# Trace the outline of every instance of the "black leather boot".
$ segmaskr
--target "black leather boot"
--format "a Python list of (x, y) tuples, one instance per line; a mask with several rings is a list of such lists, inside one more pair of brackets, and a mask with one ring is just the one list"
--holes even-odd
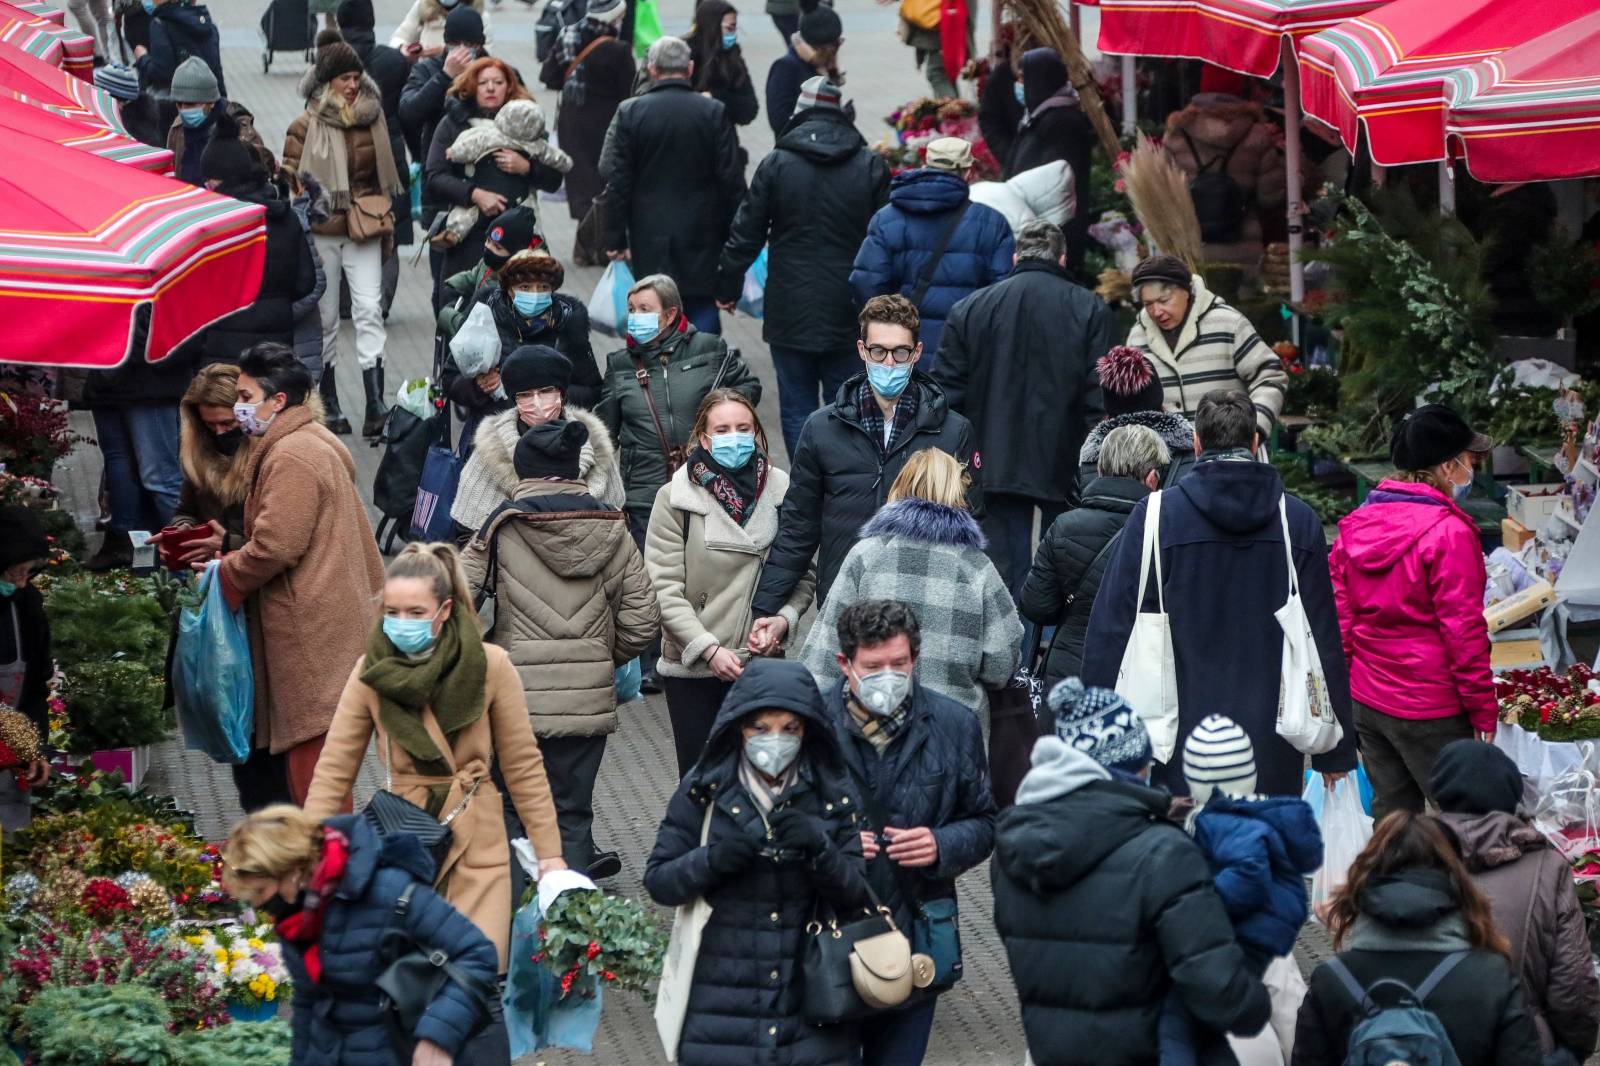
[(338, 435), (349, 435), (352, 431), (351, 425), (341, 411), (338, 398), (334, 371), (332, 367), (325, 367), (320, 380), (319, 391), (325, 414), (325, 424), (329, 431)]
[(381, 362), (374, 367), (363, 371), (363, 383), (365, 394), (366, 408), (363, 426), (363, 437), (370, 440), (376, 438), (380, 435), (387, 412), (383, 402), (383, 367)]

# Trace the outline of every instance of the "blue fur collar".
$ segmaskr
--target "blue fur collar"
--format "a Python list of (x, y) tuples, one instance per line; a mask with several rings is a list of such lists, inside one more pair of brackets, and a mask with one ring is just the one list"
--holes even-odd
[(986, 547), (987, 541), (978, 523), (966, 510), (949, 507), (918, 498), (907, 498), (885, 505), (860, 530), (861, 537), (884, 536), (901, 536), (915, 540), (983, 551)]

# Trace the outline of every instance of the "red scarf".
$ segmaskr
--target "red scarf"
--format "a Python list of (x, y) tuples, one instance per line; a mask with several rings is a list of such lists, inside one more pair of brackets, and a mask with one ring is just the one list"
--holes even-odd
[(350, 848), (348, 839), (339, 831), (325, 827), (321, 856), (308, 884), (303, 891), (300, 909), (277, 921), (276, 931), (283, 940), (295, 946), (301, 953), (308, 974), (314, 984), (319, 984), (322, 972), (318, 941), (321, 929), (325, 901), (336, 890), (346, 871)]

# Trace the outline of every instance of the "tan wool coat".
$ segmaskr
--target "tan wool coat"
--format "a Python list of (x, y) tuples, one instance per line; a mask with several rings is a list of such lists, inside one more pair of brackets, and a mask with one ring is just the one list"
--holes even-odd
[[(690, 479), (688, 465), (680, 467), (656, 494), (646, 535), (645, 563), (660, 606), (662, 622), (662, 654), (657, 666), (658, 675), (696, 679), (713, 676), (703, 656), (713, 645), (720, 645), (748, 661), (747, 642), (753, 622), (753, 601), (762, 569), (778, 529), (778, 510), (790, 484), (787, 472), (771, 466), (765, 487), (744, 527), (736, 524), (706, 489)], [(811, 603), (816, 579), (814, 563), (779, 613), (790, 624), (786, 642), (794, 638), (800, 616)]]
[(562, 857), (562, 846), (542, 756), (529, 725), (520, 679), (503, 649), (486, 644), (485, 713), (455, 736), (453, 746), (448, 743), (430, 709), (424, 710), (424, 723), (440, 750), (448, 752), (456, 772), (450, 779), (419, 775), (409, 754), (398, 744), (391, 749), (379, 718), (379, 696), (360, 679), (364, 656), (350, 672), (307, 796), (304, 810), (320, 820), (336, 814), (354, 784), (370, 740), (376, 737), (378, 755), (392, 773), (391, 791), (419, 806), (426, 806), (430, 787), (449, 781), (451, 788), (440, 811), (448, 815), (476, 785), (464, 809), (451, 823), (453, 843), (436, 880), (439, 892), (497, 945), (501, 973), (506, 971), (512, 915), (510, 892), (510, 849), (506, 834), (501, 796), (489, 774), (497, 757), (511, 799), (540, 860)]
[(220, 576), (229, 588), (246, 597), (256, 688), (255, 743), (280, 753), (326, 732), (352, 664), (362, 655), (383, 581), (383, 569), (371, 525), (357, 487), (353, 460), (345, 446), (315, 419), (314, 410), (300, 404), (280, 412), (253, 448), (247, 474), (250, 487), (245, 502), (245, 545), (223, 557)]
[(475, 591), (483, 587), (491, 539), (498, 553), (497, 602), (494, 630), (485, 637), (507, 650), (520, 678), (536, 735), (543, 737), (607, 735), (617, 730), (614, 668), (642, 653), (660, 629), (656, 599), (622, 511), (602, 508), (575, 509), (554, 501), (560, 496), (578, 496), (595, 503), (582, 482), (531, 480), (520, 482), (513, 499), (561, 509), (499, 512), (483, 538), (475, 536), (463, 554), (464, 567)]

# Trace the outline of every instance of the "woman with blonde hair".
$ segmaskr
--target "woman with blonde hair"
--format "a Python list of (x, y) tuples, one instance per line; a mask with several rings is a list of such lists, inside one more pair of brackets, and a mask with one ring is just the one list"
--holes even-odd
[(771, 631), (753, 632), (753, 601), (761, 570), (778, 529), (778, 510), (789, 487), (789, 475), (771, 464), (767, 439), (751, 398), (735, 388), (715, 388), (702, 399), (688, 438), (691, 449), (684, 464), (655, 493), (645, 538), (645, 562), (660, 608), (663, 637), (656, 673), (666, 696), (681, 778), (697, 760), (729, 690), (753, 655), (772, 654), (811, 603), (814, 573), (800, 581)]
[[(432, 878), (449, 901), (470, 918), (498, 948), (498, 974), (506, 972), (512, 914), (510, 850), (502, 814), (501, 793), (491, 770), (497, 767), (544, 872), (567, 868), (541, 752), (533, 733), (521, 681), (504, 648), (483, 643), (469, 585), (455, 547), (441, 543), (412, 543), (389, 564), (382, 593), (381, 615), (339, 701), (304, 807), (314, 817), (330, 817), (349, 796), (370, 740), (374, 739), (388, 789), (450, 825), (453, 845)], [(497, 998), (492, 1026), (464, 1053), (463, 1062), (506, 1063), (510, 1053)]]
[[(448, 1066), (459, 1058), (494, 997), (495, 951), (483, 933), (431, 889), (432, 864), (413, 836), (380, 837), (364, 817), (345, 815), (322, 821), (292, 805), (278, 804), (248, 815), (234, 826), (223, 849), (223, 883), (228, 892), (274, 922), (294, 984), (292, 1061), (299, 1066)], [(452, 976), (440, 988), (415, 1029), (416, 1049), (407, 1056), (396, 1049), (370, 985), (388, 961), (380, 954), (382, 932), (393, 924), (424, 951), (442, 953)], [(396, 917), (401, 896), (408, 896), (403, 916)]]
[(861, 529), (859, 540), (845, 558), (800, 654), (825, 694), (841, 679), (837, 626), (840, 613), (861, 600), (897, 600), (910, 608), (921, 624), (921, 645), (916, 678), (922, 685), (987, 718), (988, 699), (984, 688), (1007, 684), (1018, 664), (1023, 629), (1010, 593), (985, 552), (986, 538), (965, 505), (969, 475), (949, 452), (930, 448), (912, 455), (892, 484), (884, 507)]

